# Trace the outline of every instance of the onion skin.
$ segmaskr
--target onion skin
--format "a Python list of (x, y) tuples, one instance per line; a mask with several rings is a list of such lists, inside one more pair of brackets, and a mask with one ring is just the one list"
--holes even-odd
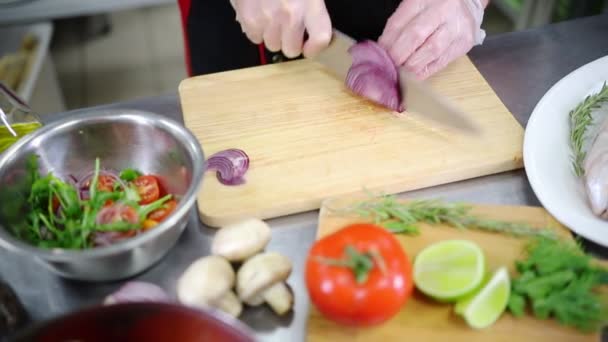
[(115, 292), (106, 297), (103, 304), (107, 305), (136, 302), (172, 302), (168, 294), (160, 287), (151, 283), (139, 281), (133, 281), (125, 284)]
[(227, 149), (213, 154), (207, 161), (206, 170), (215, 170), (216, 172), (218, 181), (225, 185), (231, 186), (244, 184), (245, 180), (244, 176), (249, 167), (249, 156), (243, 151), (239, 149)]
[(401, 87), (399, 81), (398, 67), (394, 63), (386, 51), (376, 43), (370, 40), (366, 40), (354, 45), (349, 49), (353, 62), (347, 74), (345, 82), (347, 87), (357, 94), (392, 110), (401, 113), (405, 110), (405, 106), (402, 102), (401, 93)]

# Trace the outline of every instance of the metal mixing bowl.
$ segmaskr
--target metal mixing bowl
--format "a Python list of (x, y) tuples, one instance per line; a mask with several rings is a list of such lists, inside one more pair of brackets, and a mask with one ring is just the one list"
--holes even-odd
[[(135, 275), (159, 261), (174, 245), (186, 226), (188, 215), (194, 204), (201, 185), (204, 171), (204, 155), (197, 139), (181, 124), (155, 114), (130, 110), (100, 110), (64, 119), (47, 125), (20, 140), (0, 156), (0, 246), (38, 260), (55, 273), (68, 278), (91, 281), (117, 280)], [(11, 232), (23, 222), (27, 213), (27, 200), (31, 187), (31, 179), (28, 175), (26, 165), (32, 153), (38, 154), (42, 173), (51, 172), (62, 179), (72, 175), (80, 175), (93, 169), (95, 158), (99, 157), (102, 168), (117, 170), (132, 168), (158, 176), (166, 190), (179, 199), (177, 209), (157, 226), (140, 235), (106, 247), (99, 247), (83, 250), (49, 249), (39, 248), (17, 238)]]

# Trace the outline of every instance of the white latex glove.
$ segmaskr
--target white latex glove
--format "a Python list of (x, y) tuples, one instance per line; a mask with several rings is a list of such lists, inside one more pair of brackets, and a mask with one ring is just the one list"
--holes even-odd
[(420, 79), (425, 79), (442, 69), (452, 61), (468, 52), (473, 46), (481, 44), (485, 38), (485, 32), (480, 28), (483, 19), (484, 9), (488, 2), (487, 0), (403, 0), (399, 7), (387, 22), (383, 33), (378, 41), (389, 53), (396, 64), (415, 74)]
[[(324, 0), (230, 0), (232, 5), (236, 12), (236, 19), (241, 25), (243, 31), (252, 42), (256, 44), (264, 43), (269, 50), (275, 52), (282, 51), (285, 56), (289, 58), (297, 57), (302, 53), (307, 57), (311, 57), (317, 54), (325, 48), (331, 40), (332, 30), (331, 22), (325, 5)], [(308, 33), (308, 39), (304, 42), (304, 31)]]

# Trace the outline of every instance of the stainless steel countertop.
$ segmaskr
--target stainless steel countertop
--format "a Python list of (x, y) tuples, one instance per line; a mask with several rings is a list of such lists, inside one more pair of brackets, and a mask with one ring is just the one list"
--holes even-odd
[[(535, 105), (546, 91), (557, 81), (571, 71), (595, 59), (608, 54), (608, 15), (595, 17), (559, 24), (536, 30), (512, 33), (488, 38), (483, 46), (477, 47), (470, 53), (471, 58), (505, 104), (524, 126)], [(274, 232), (268, 249), (284, 253), (294, 261), (294, 270), (289, 282), (295, 289), (296, 303), (294, 314), (287, 318), (279, 319), (266, 308), (248, 309), (241, 319), (257, 331), (260, 341), (304, 341), (309, 304), (303, 281), (303, 266), (307, 251), (313, 242), (316, 233), (317, 211), (269, 220)], [(103, 297), (118, 287), (121, 283), (91, 284), (65, 280), (51, 274), (31, 260), (0, 250), (0, 273), (14, 288), (35, 319), (43, 319), (85, 306), (99, 303)], [(530, 187), (523, 170), (519, 170), (406, 193), (402, 197), (434, 197), (478, 203), (528, 205), (540, 205)], [(140, 280), (151, 281), (173, 291), (175, 280), (190, 263), (197, 258), (208, 254), (210, 241), (214, 230), (201, 225), (194, 210), (186, 231), (178, 243), (162, 261), (136, 278)], [(174, 93), (168, 95), (109, 105), (113, 107), (132, 108), (151, 111), (181, 120), (182, 116), (178, 98)], [(65, 115), (78, 115), (77, 111), (49, 116), (55, 118)], [(601, 253), (602, 249), (591, 245), (592, 250)]]

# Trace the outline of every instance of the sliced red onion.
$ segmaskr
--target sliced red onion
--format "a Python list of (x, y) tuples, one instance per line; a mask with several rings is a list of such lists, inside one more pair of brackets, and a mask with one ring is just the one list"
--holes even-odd
[(126, 283), (115, 292), (107, 296), (104, 300), (103, 304), (108, 305), (124, 303), (141, 302), (171, 302), (169, 295), (159, 286), (151, 283), (139, 281), (132, 281)]
[(368, 99), (400, 113), (405, 110), (405, 106), (402, 102), (400, 85), (398, 75), (398, 69), (386, 51), (376, 43), (372, 41), (363, 41), (351, 47), (349, 51), (353, 59), (353, 63), (348, 72), (345, 82), (348, 87), (355, 93)]
[[(74, 175), (69, 175), (69, 177), (76, 181), (75, 185), (78, 190), (82, 200), (88, 199), (89, 195), (90, 184), (88, 184), (92, 179), (94, 175), (94, 171), (90, 171), (83, 176), (78, 178), (73, 176)], [(122, 190), (126, 188), (126, 185), (119, 176), (114, 170), (104, 170), (106, 169), (98, 171), (100, 176), (106, 176), (110, 177), (121, 186)]]
[(391, 81), (396, 82), (398, 81), (398, 70), (388, 52), (375, 42), (370, 40), (366, 40), (352, 46), (349, 50), (353, 60), (353, 65), (357, 65), (363, 63), (371, 63), (382, 67), (385, 72), (387, 72), (387, 76)]
[(108, 231), (106, 232), (95, 232), (92, 237), (93, 243), (95, 246), (100, 247), (108, 246), (116, 243), (121, 240), (125, 239), (125, 236), (118, 232), (112, 231)]
[(400, 96), (398, 89), (387, 84), (386, 77), (386, 73), (376, 67), (369, 68), (367, 65), (363, 64), (362, 65), (353, 67), (347, 77), (351, 90), (355, 93), (377, 103), (381, 103), (387, 107), (399, 112), (403, 112), (403, 107), (399, 100)]
[(249, 167), (249, 157), (245, 152), (239, 149), (227, 149), (213, 154), (207, 161), (206, 170), (217, 170), (217, 177), (220, 182), (225, 185), (239, 185), (245, 182), (244, 176)]
[(69, 173), (68, 177), (72, 184), (76, 186), (79, 183), (77, 178), (74, 175), (70, 174)]

